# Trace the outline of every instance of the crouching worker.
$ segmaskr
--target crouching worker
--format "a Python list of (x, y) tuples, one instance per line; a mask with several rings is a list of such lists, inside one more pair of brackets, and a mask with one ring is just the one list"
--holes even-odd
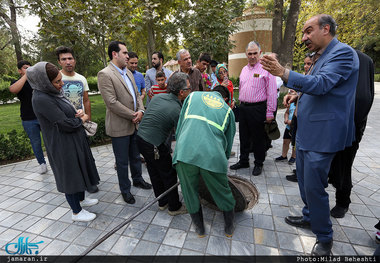
[(173, 165), (175, 165), (181, 185), (182, 192), (186, 205), (196, 229), (198, 236), (203, 237), (205, 233), (202, 210), (199, 200), (198, 193), (199, 177), (201, 176), (219, 209), (223, 212), (225, 224), (225, 233), (227, 237), (231, 237), (234, 230), (234, 213), (235, 201), (228, 183), (227, 172), (228, 159), (230, 155), (234, 136), (236, 131), (234, 114), (228, 104), (230, 98), (230, 94), (227, 88), (221, 85), (215, 87), (212, 92), (193, 92), (186, 99), (182, 108), (178, 123), (176, 134), (177, 141), (173, 157)]
[[(137, 141), (140, 152), (144, 157), (146, 162), (147, 168), (152, 184), (155, 196), (157, 197), (177, 183), (177, 175), (175, 170), (172, 166), (172, 158), (170, 153), (170, 149), (165, 142), (168, 137), (170, 132), (176, 127), (181, 109), (182, 101), (190, 94), (190, 84), (188, 74), (177, 72), (172, 75), (168, 81), (168, 93), (158, 94), (151, 100), (140, 125), (137, 135)], [(159, 210), (165, 210), (168, 206), (168, 213), (173, 216), (181, 214), (187, 213), (186, 207), (179, 200), (178, 188), (175, 188), (165, 196), (159, 200)]]

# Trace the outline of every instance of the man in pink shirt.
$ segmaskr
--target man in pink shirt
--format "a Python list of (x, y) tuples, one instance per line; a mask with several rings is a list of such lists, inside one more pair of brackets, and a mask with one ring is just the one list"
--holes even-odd
[(252, 142), (254, 156), (255, 160), (252, 175), (257, 176), (261, 174), (267, 148), (266, 143), (267, 136), (264, 129), (264, 123), (274, 121), (274, 113), (277, 107), (277, 97), (276, 80), (274, 76), (262, 68), (259, 59), (262, 52), (258, 43), (251, 40), (246, 49), (246, 55), (249, 63), (242, 70), (240, 75), (239, 96), (240, 105), (239, 128), (240, 150), (240, 157), (239, 162), (229, 167), (233, 170), (249, 167), (249, 154)]

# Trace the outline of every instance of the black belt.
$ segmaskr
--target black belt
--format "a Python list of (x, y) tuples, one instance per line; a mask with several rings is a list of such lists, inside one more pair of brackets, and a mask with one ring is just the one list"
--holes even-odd
[(240, 104), (246, 106), (255, 106), (259, 105), (266, 104), (266, 101), (255, 102), (253, 103), (244, 102), (240, 101)]

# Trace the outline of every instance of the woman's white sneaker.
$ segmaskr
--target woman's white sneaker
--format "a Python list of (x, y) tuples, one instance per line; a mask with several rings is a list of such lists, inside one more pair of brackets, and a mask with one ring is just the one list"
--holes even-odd
[(88, 222), (94, 220), (96, 218), (96, 214), (89, 212), (83, 209), (77, 214), (72, 214), (72, 219), (73, 221)]
[(82, 201), (80, 201), (80, 205), (83, 206), (92, 206), (98, 204), (99, 200), (98, 202), (98, 199), (93, 199), (87, 198)]
[(39, 168), (39, 172), (40, 174), (44, 174), (47, 173), (48, 170), (47, 167), (46, 163), (41, 163), (43, 164), (40, 164)]

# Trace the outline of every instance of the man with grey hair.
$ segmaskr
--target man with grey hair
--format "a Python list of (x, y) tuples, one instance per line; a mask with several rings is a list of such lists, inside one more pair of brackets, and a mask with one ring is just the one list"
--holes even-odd
[(257, 176), (261, 174), (267, 148), (267, 136), (264, 128), (265, 122), (269, 123), (274, 120), (274, 113), (277, 107), (277, 89), (276, 78), (263, 68), (259, 61), (260, 56), (262, 52), (258, 43), (252, 40), (247, 46), (246, 51), (246, 55), (249, 63), (242, 70), (240, 75), (239, 94), (240, 107), (239, 124), (240, 156), (239, 162), (231, 166), (230, 169), (235, 170), (249, 167), (249, 154), (252, 146), (255, 160), (252, 175)]
[[(177, 183), (177, 175), (176, 171), (172, 166), (172, 158), (170, 153), (170, 149), (165, 142), (170, 133), (177, 124), (183, 101), (190, 93), (190, 87), (189, 76), (184, 73), (176, 72), (168, 79), (168, 89), (169, 93), (158, 94), (153, 97), (144, 115), (137, 134), (137, 140), (140, 153), (144, 156), (149, 174), (152, 184), (155, 196), (157, 197)], [(173, 216), (181, 214), (187, 213), (187, 209), (179, 200), (178, 190), (176, 187), (165, 196), (159, 200), (159, 210), (165, 210), (168, 206), (168, 213)]]
[(200, 71), (192, 66), (192, 62), (191, 57), (189, 51), (185, 49), (182, 49), (177, 52), (176, 56), (178, 61), (178, 63), (180, 66), (179, 72), (183, 72), (187, 74), (188, 74), (190, 82), (191, 91), (201, 91), (205, 90), (204, 83), (202, 79), (202, 75)]

